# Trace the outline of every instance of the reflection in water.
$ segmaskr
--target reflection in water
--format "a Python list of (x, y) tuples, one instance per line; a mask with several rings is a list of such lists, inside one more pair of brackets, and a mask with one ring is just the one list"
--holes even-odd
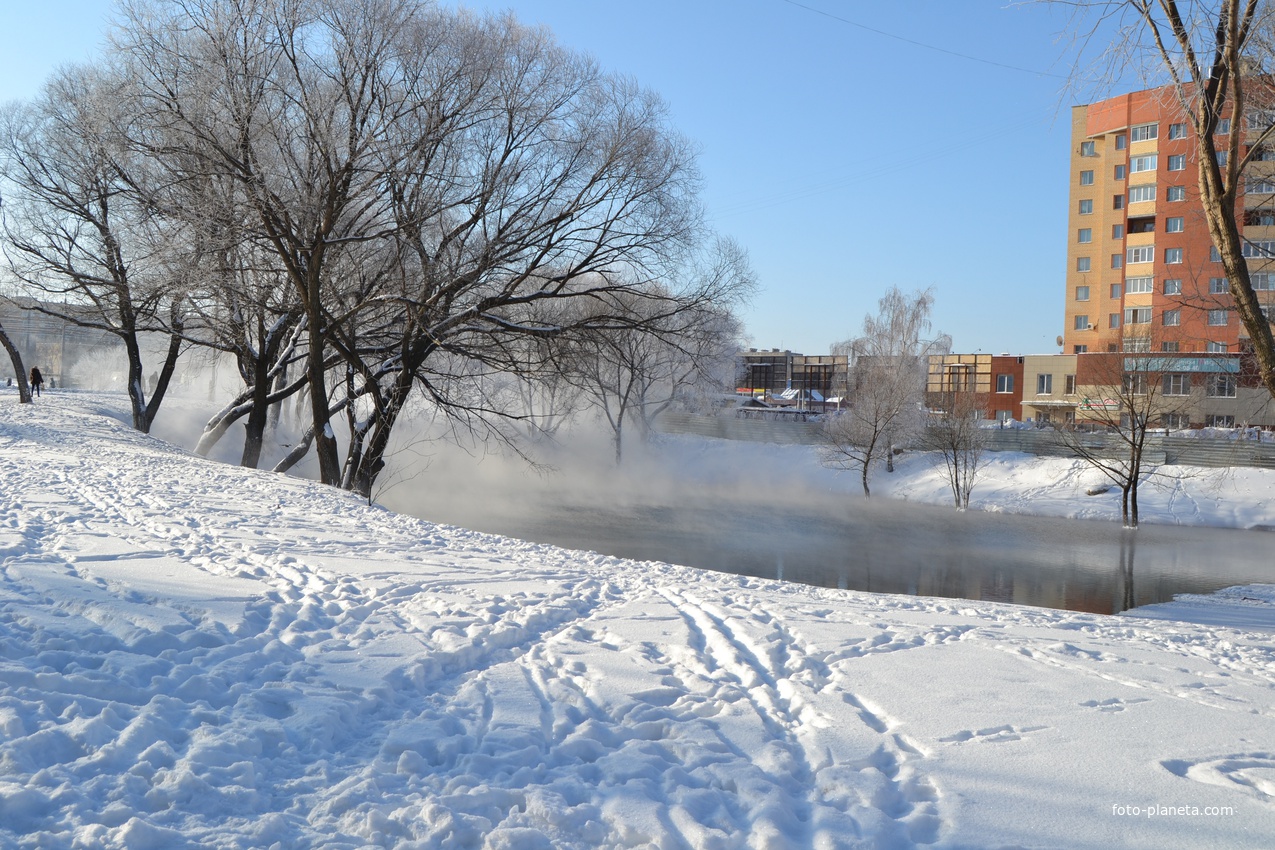
[(485, 501), (470, 507), (453, 498), (393, 505), (398, 509), (431, 519), (532, 540), (644, 560), (660, 560), (731, 573), (844, 589), (1008, 602), (1097, 613), (1111, 613), (1171, 599), (1177, 593), (1207, 593), (1230, 585), (1275, 581), (1270, 556), (1272, 537), (1264, 532), (1143, 525), (1138, 531), (1123, 530), (1118, 524), (970, 512), (904, 503), (830, 496), (797, 504), (785, 499), (768, 502), (735, 494), (685, 492), (653, 498), (632, 497), (627, 504), (610, 504), (559, 494), (523, 502), (519, 511)]

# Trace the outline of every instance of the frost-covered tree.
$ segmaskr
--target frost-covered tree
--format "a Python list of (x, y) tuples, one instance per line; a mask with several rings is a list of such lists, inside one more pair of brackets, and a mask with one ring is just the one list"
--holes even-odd
[(987, 443), (987, 431), (983, 429), (984, 403), (977, 393), (965, 391), (949, 391), (938, 400), (940, 408), (927, 412), (926, 425), (919, 444), (924, 448), (935, 453), (952, 493), (956, 508), (962, 511), (966, 510), (979, 473)]
[(894, 448), (917, 434), (924, 425), (924, 393), (929, 356), (948, 352), (951, 340), (944, 334), (931, 335), (932, 290), (906, 294), (894, 287), (880, 299), (878, 313), (865, 317), (862, 335), (833, 346), (834, 354), (846, 354), (850, 367), (850, 389), (847, 407), (828, 417), (823, 428), (826, 441), (821, 458), (826, 465), (859, 471), (864, 495), (870, 496), (870, 473), (882, 460), (892, 472)]
[[(112, 334), (122, 342), (127, 360), (127, 389), (135, 428), (150, 430), (168, 386), (182, 347), (190, 260), (186, 231), (154, 203), (158, 178), (152, 164), (129, 147), (122, 127), (130, 121), (134, 92), (128, 77), (105, 65), (64, 69), (52, 78), (33, 102), (8, 106), (0, 117), (0, 165), (6, 185), (3, 223), (5, 256), (9, 270), (33, 300), (23, 306), (74, 324)], [(168, 338), (156, 382), (148, 399), (145, 383), (144, 338), (150, 332)]]

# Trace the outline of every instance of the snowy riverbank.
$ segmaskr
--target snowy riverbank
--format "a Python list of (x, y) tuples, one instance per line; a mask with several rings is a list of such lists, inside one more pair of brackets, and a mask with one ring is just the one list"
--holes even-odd
[[(1147, 612), (1199, 621), (1077, 614), (1005, 605), (822, 590), (557, 549), (412, 520), (307, 482), (201, 461), (102, 416), (109, 402), (70, 395), (32, 406), (0, 406), (0, 847), (619, 847), (764, 848), (811, 847), (1271, 847), (1275, 836), (1275, 592), (1261, 586)], [(1238, 473), (1195, 490), (1196, 477), (1151, 512), (1182, 521), (1248, 525), (1269, 522), (1260, 487)], [(1029, 493), (1033, 508), (1081, 482), (1007, 465), (974, 492), (985, 509), (998, 492)], [(920, 468), (878, 480), (896, 496), (929, 501), (943, 489)], [(754, 462), (844, 490), (854, 482), (788, 459)], [(1060, 515), (1103, 509), (1099, 496), (1064, 505)]]

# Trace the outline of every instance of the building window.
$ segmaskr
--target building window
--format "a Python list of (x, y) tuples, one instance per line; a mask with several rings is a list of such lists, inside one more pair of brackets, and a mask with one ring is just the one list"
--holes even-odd
[(1123, 285), (1119, 283), (1110, 284), (1110, 297), (1113, 299), (1117, 299), (1121, 298)]
[(1036, 391), (1037, 395), (1047, 395), (1052, 394), (1052, 374), (1037, 374), (1037, 387)]
[(1129, 137), (1131, 142), (1136, 142), (1152, 140), (1158, 138), (1158, 124), (1147, 124), (1131, 128)]
[(1156, 186), (1152, 184), (1133, 186), (1129, 189), (1128, 197), (1129, 203), (1136, 203), (1154, 201), (1156, 197)]
[(1080, 185), (1092, 185), (1094, 182), (1094, 170), (1084, 170), (1080, 172), (1079, 179)]
[(1082, 228), (1078, 230), (1078, 235), (1077, 239), (1078, 243), (1085, 244), (1092, 242), (1092, 229), (1088, 228)]
[(1078, 207), (1079, 211), (1079, 214), (1084, 215), (1092, 214), (1093, 210), (1093, 199), (1084, 199), (1079, 201)]
[(1154, 246), (1134, 246), (1127, 249), (1127, 260), (1129, 264), (1142, 263), (1149, 263), (1154, 261)]
[(1126, 325), (1135, 324), (1148, 324), (1151, 320), (1151, 307), (1137, 307), (1135, 308), (1126, 308), (1124, 311), (1124, 322)]
[(1088, 315), (1078, 315), (1074, 317), (1074, 330), (1082, 331), (1091, 329)]
[(1001, 374), (997, 376), (997, 393), (1012, 393), (1014, 388), (1014, 376), (1011, 374)]
[(1217, 151), (1215, 155), (1218, 165), (1222, 167), (1226, 166), (1228, 155), (1228, 151), (1223, 150), (1221, 151)]
[(1073, 353), (1077, 354), (1088, 353), (1088, 345), (1073, 345)]
[(1123, 194), (1113, 195), (1113, 210), (1121, 210), (1125, 208), (1125, 197)]
[(1179, 353), (1179, 343), (1175, 341), (1171, 342), (1161, 342), (1161, 351), (1164, 353)]
[(1180, 217), (1170, 217), (1166, 219), (1166, 231), (1171, 233), (1184, 231), (1184, 218), (1179, 216)]
[(1121, 317), (1120, 313), (1109, 313), (1109, 322), (1108, 327), (1112, 329), (1118, 329), (1121, 325)]
[(1243, 256), (1250, 259), (1275, 259), (1275, 240), (1258, 240), (1250, 241), (1246, 240), (1242, 246)]
[(1226, 326), (1228, 323), (1228, 309), (1210, 309), (1207, 313), (1207, 325), (1215, 327)]
[(1219, 277), (1210, 278), (1209, 285), (1209, 291), (1211, 295), (1226, 294), (1229, 290), (1226, 279)]
[(1123, 134), (1119, 134), (1115, 136), (1115, 150), (1126, 150), (1127, 137)]
[(1112, 239), (1121, 239), (1124, 235), (1124, 224), (1116, 224), (1112, 226)]
[[(1145, 395), (1147, 384), (1145, 373), (1139, 372), (1130, 372), (1123, 375), (1123, 387), (1125, 392), (1134, 395)], [(1126, 351), (1131, 350), (1126, 347)]]
[(1176, 413), (1165, 413), (1161, 415), (1161, 427), (1168, 430), (1179, 430), (1189, 428), (1189, 422), (1186, 414)]
[(1181, 264), (1183, 261), (1183, 249), (1179, 247), (1177, 248), (1169, 248), (1165, 249), (1165, 264)]
[(1217, 127), (1215, 132), (1220, 135), (1225, 135), (1230, 133), (1231, 121), (1229, 118), (1223, 118), (1218, 121)]
[(1220, 262), (1220, 254), (1215, 246), (1210, 246), (1210, 255), (1209, 262)]
[(1171, 373), (1162, 375), (1163, 385), (1163, 395), (1168, 396), (1182, 396), (1189, 395), (1190, 391), (1190, 378), (1189, 374), (1183, 373)]
[(1087, 286), (1077, 286), (1075, 292), (1075, 301), (1088, 301), (1090, 297), (1090, 288)]
[(1126, 290), (1127, 294), (1141, 294), (1153, 292), (1154, 278), (1150, 276), (1128, 277), (1125, 282)]
[(1275, 193), (1275, 181), (1264, 178), (1251, 178), (1245, 182), (1245, 192), (1249, 194), (1268, 194)]
[(1252, 288), (1257, 291), (1269, 291), (1275, 289), (1275, 274), (1268, 272), (1258, 272), (1256, 273), (1251, 273), (1250, 277)]
[(1227, 353), (1228, 349), (1226, 343), (1210, 341), (1206, 345), (1206, 352), (1212, 354), (1222, 354)]
[(1132, 157), (1130, 160), (1130, 173), (1137, 173), (1155, 171), (1157, 167), (1157, 154), (1148, 154)]
[(1168, 201), (1171, 202), (1181, 201), (1185, 200), (1185, 186), (1168, 186), (1166, 196)]
[(1174, 123), (1169, 125), (1168, 132), (1168, 140), (1174, 140), (1186, 138), (1186, 127), (1185, 123)]
[(1122, 268), (1123, 262), (1123, 255), (1118, 253), (1111, 256), (1111, 269), (1118, 269)]
[(1205, 423), (1206, 427), (1224, 428), (1233, 428), (1235, 425), (1234, 415), (1226, 415), (1208, 414), (1205, 418)]
[(1095, 142), (1093, 141), (1082, 141), (1080, 147), (1080, 156), (1096, 156)]
[(1165, 279), (1163, 282), (1163, 293), (1166, 295), (1181, 295), (1182, 283), (1181, 279)]
[(1165, 310), (1162, 315), (1163, 325), (1166, 326), (1180, 326), (1180, 309), (1173, 309), (1171, 310)]
[(1135, 337), (1126, 337), (1123, 341), (1123, 351), (1133, 353), (1150, 353), (1150, 337), (1142, 336)]
[(1089, 272), (1091, 269), (1091, 262), (1089, 257), (1078, 257), (1076, 267), (1077, 272)]
[(1185, 170), (1185, 155), (1170, 155), (1168, 158), (1168, 171), (1172, 172)]
[(1123, 163), (1118, 165), (1114, 166), (1114, 180), (1122, 180), (1126, 179), (1126, 167)]
[(1064, 379), (1064, 394), (1068, 395), (1072, 395), (1076, 394), (1076, 374), (1067, 374)]
[(1209, 397), (1218, 398), (1236, 398), (1237, 388), (1236, 376), (1229, 374), (1215, 373), (1208, 375), (1206, 386), (1206, 392)]

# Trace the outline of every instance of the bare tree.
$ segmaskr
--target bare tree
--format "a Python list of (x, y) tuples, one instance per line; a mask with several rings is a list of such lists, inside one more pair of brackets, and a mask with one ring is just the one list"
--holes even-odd
[[(389, 174), (398, 260), (383, 297), (397, 308), (384, 325), (385, 348), (358, 356), (350, 339), (332, 341), (351, 363), (395, 362), (398, 372), (373, 382), (366, 366), (357, 366), (370, 403), (349, 486), (365, 493), (380, 472), (392, 430), (414, 388), (421, 391), (431, 406), (478, 429), (510, 413), (493, 404), (485, 386), (493, 375), (517, 374), (525, 364), (520, 338), (564, 336), (594, 329), (632, 327), (633, 317), (622, 312), (621, 293), (640, 293), (692, 245), (700, 229), (692, 154), (687, 143), (667, 127), (664, 105), (652, 94), (599, 71), (593, 63), (554, 44), (544, 31), (527, 29), (508, 18), (486, 20), (477, 32), (461, 26), (462, 44), (474, 53), (462, 75), (448, 61), (430, 70), (431, 78), (476, 80), (474, 86), (431, 86), (445, 100), (419, 118), (428, 126), (405, 125), (413, 156)], [(669, 291), (651, 321), (706, 302), (714, 294), (709, 286), (689, 291)], [(545, 303), (589, 305), (590, 309), (561, 309), (550, 324), (543, 321)]]
[[(1076, 426), (1056, 430), (1059, 443), (1099, 471), (1120, 489), (1122, 523), (1128, 529), (1139, 525), (1139, 486), (1154, 474), (1155, 468), (1147, 453), (1148, 437), (1161, 427), (1183, 427), (1193, 396), (1203, 395), (1208, 374), (1183, 370), (1203, 359), (1196, 357), (1184, 359), (1162, 354), (1127, 352), (1081, 354), (1077, 378), (1090, 392), (1078, 406)], [(1217, 374), (1222, 374), (1222, 363), (1219, 359)]]
[(731, 240), (717, 240), (705, 259), (689, 270), (694, 283), (681, 291), (698, 293), (689, 303), (664, 286), (655, 284), (642, 290), (611, 293), (585, 307), (596, 315), (591, 325), (566, 337), (557, 357), (561, 370), (583, 393), (611, 430), (616, 465), (622, 462), (625, 424), (635, 424), (643, 441), (650, 438), (656, 417), (676, 404), (686, 407), (702, 406), (703, 396), (720, 392), (732, 382), (741, 335), (741, 325), (730, 308), (751, 296), (756, 284), (745, 252)]
[[(128, 362), (127, 387), (135, 427), (144, 432), (150, 429), (170, 381), (182, 344), (187, 266), (182, 233), (153, 206), (144, 187), (151, 178), (147, 164), (130, 153), (120, 133), (130, 92), (126, 80), (103, 66), (65, 69), (51, 80), (35, 103), (10, 105), (0, 120), (0, 166), (10, 189), (5, 199), (6, 254), (10, 271), (36, 299), (26, 307), (80, 326), (108, 332), (122, 341)], [(149, 400), (144, 383), (143, 338), (149, 331), (167, 336), (166, 352)]]
[(849, 406), (828, 418), (823, 429), (827, 441), (821, 456), (827, 466), (859, 470), (864, 496), (870, 496), (869, 472), (883, 459), (892, 472), (894, 447), (916, 435), (924, 425), (923, 406), (928, 356), (947, 352), (951, 341), (945, 334), (930, 337), (933, 296), (931, 289), (906, 295), (894, 287), (880, 299), (878, 314), (865, 317), (862, 335), (834, 346), (834, 353), (845, 353), (851, 363)]
[[(522, 27), (510, 17), (483, 17), (393, 0), (194, 0), (176, 5), (136, 0), (125, 5), (125, 23), (115, 42), (144, 91), (135, 145), (163, 165), (173, 181), (194, 180), (230, 187), (235, 203), (209, 209), (215, 225), (274, 255), (270, 264), (291, 286), (302, 311), (311, 426), (322, 481), (368, 493), (385, 460), (394, 427), (414, 392), (435, 408), (477, 427), (507, 414), (488, 396), (484, 385), (492, 376), (517, 373), (527, 349), (515, 340), (566, 334), (583, 326), (547, 325), (537, 320), (539, 304), (557, 299), (599, 303), (662, 278), (701, 234), (692, 148), (669, 127), (660, 99), (556, 44), (545, 30)], [(630, 319), (575, 310), (590, 327), (626, 327)], [(332, 417), (336, 409), (345, 410), (349, 441), (343, 462)], [(704, 303), (709, 294), (677, 292), (669, 312)], [(196, 221), (201, 234), (215, 228)]]
[(941, 408), (930, 411), (926, 427), (921, 436), (920, 446), (937, 454), (953, 495), (955, 507), (960, 511), (966, 510), (979, 473), (987, 443), (987, 431), (982, 427), (985, 402), (976, 392), (949, 390), (940, 401)]
[[(1249, 336), (1263, 386), (1275, 397), (1275, 338), (1252, 285), (1243, 233), (1243, 205), (1238, 202), (1248, 173), (1255, 164), (1268, 169), (1257, 176), (1270, 180), (1270, 170), (1264, 163), (1275, 128), (1275, 82), (1270, 66), (1275, 9), (1259, 0), (1076, 0), (1076, 29), (1092, 39), (1112, 30), (1113, 42), (1103, 59), (1115, 70), (1141, 66), (1160, 80), (1165, 80), (1192, 131), (1197, 148), (1199, 197), (1210, 235), (1223, 265), (1234, 305)], [(1230, 119), (1234, 132), (1218, 135), (1219, 121)]]

